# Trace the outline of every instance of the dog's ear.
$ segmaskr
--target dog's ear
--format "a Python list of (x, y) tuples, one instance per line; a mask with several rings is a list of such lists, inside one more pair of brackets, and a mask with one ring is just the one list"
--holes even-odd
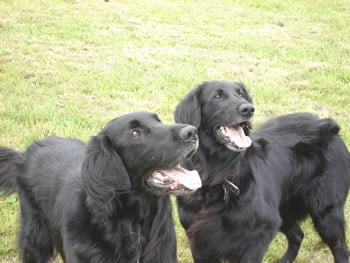
[(174, 114), (175, 122), (177, 123), (181, 123), (190, 124), (196, 127), (197, 128), (199, 128), (201, 121), (201, 107), (199, 99), (200, 95), (200, 91), (201, 86), (198, 86), (198, 87), (189, 92), (185, 98), (176, 106), (176, 109)]
[(108, 213), (112, 212), (113, 206), (112, 199), (119, 193), (126, 192), (131, 189), (131, 185), (128, 173), (124, 165), (122, 160), (116, 151), (112, 147), (110, 140), (104, 135), (93, 136), (88, 144), (86, 155), (82, 167), (82, 178), (83, 186), (89, 198), (95, 201), (100, 207), (105, 208)]

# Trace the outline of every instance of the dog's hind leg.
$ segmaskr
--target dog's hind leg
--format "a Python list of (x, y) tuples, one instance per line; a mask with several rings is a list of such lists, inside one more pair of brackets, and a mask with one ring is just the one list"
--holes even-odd
[(21, 252), (21, 258), (24, 263), (46, 263), (50, 260), (53, 255), (53, 244), (46, 219), (44, 214), (40, 212), (39, 208), (32, 205), (30, 200), (23, 198), (23, 194), (22, 192), (21, 205), (21, 228), (19, 236), (19, 244)]
[(349, 263), (349, 251), (346, 243), (345, 232), (345, 221), (343, 213), (343, 209), (339, 207), (329, 207), (321, 212), (323, 213), (311, 214), (311, 216), (313, 221), (316, 229), (324, 242), (328, 245), (333, 255), (335, 263)]
[(288, 246), (287, 250), (283, 256), (279, 263), (292, 263), (296, 257), (298, 253), (300, 246), (304, 236), (304, 233), (296, 222), (292, 222), (294, 223), (288, 223), (290, 224), (285, 223), (282, 225), (280, 230), (284, 233), (286, 237), (288, 242)]

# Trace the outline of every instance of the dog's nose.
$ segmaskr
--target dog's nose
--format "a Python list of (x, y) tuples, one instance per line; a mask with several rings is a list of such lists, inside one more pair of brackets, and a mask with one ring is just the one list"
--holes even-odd
[(196, 139), (197, 134), (197, 130), (196, 127), (192, 126), (187, 126), (179, 130), (179, 136), (182, 140), (187, 141), (193, 140)]
[(242, 115), (247, 116), (249, 116), (253, 114), (255, 110), (254, 106), (252, 104), (248, 103), (244, 103), (239, 106), (239, 111)]

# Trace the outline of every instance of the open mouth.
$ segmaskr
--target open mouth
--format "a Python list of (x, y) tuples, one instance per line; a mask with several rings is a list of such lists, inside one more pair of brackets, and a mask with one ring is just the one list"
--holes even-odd
[(149, 185), (162, 189), (177, 195), (185, 194), (198, 190), (202, 185), (201, 180), (197, 171), (196, 170), (190, 171), (185, 169), (179, 165), (173, 167), (175, 168), (154, 171), (148, 179), (147, 181)]
[(245, 130), (250, 129), (250, 123), (248, 122), (243, 122), (237, 125), (232, 125), (228, 126), (222, 125), (216, 127), (215, 131), (220, 141), (224, 143), (226, 147), (233, 151), (237, 151), (238, 152), (243, 151), (250, 147), (252, 143), (252, 141), (248, 135), (247, 137)]

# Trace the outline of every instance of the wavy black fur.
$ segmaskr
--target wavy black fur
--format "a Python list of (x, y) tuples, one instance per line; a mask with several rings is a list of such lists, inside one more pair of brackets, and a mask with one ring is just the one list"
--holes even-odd
[[(345, 238), (344, 204), (349, 190), (350, 181), (349, 162), (349, 153), (338, 133), (339, 127), (333, 119), (321, 119), (315, 115), (307, 113), (298, 113), (278, 117), (268, 121), (251, 134), (253, 145), (243, 152), (231, 151), (217, 139), (214, 128), (228, 123), (239, 123), (245, 120), (239, 109), (240, 104), (253, 103), (245, 87), (241, 83), (222, 81), (204, 82), (192, 91), (178, 104), (175, 113), (176, 122), (195, 125), (198, 129), (200, 142), (199, 149), (190, 161), (186, 161), (186, 167), (198, 170), (202, 178), (203, 187), (191, 195), (177, 198), (180, 220), (189, 238), (193, 257), (195, 263), (216, 263), (222, 260), (232, 263), (260, 263), (271, 241), (279, 230), (285, 234), (288, 241), (288, 248), (279, 263), (293, 262), (297, 254), (304, 235), (297, 223), (310, 214), (316, 229), (333, 254), (336, 263), (347, 263), (349, 254)], [(227, 178), (240, 188), (239, 195), (226, 193), (224, 181)]]
[(0, 146), (0, 189), (6, 194), (14, 192), (19, 193), (21, 212), (21, 228), (19, 236), (19, 245), (23, 262), (32, 262), (39, 263), (49, 262), (55, 251), (59, 252), (65, 262), (72, 263), (78, 262), (107, 263), (111, 262), (128, 263), (177, 263), (175, 234), (171, 211), (171, 203), (166, 191), (154, 189), (145, 183), (146, 176), (153, 171), (170, 167), (178, 160), (183, 160), (195, 146), (196, 142), (183, 140), (179, 134), (187, 125), (162, 125), (155, 114), (143, 112), (124, 115), (113, 120), (101, 131), (89, 141), (88, 146), (79, 140), (54, 137), (47, 137), (34, 143), (23, 153)]

